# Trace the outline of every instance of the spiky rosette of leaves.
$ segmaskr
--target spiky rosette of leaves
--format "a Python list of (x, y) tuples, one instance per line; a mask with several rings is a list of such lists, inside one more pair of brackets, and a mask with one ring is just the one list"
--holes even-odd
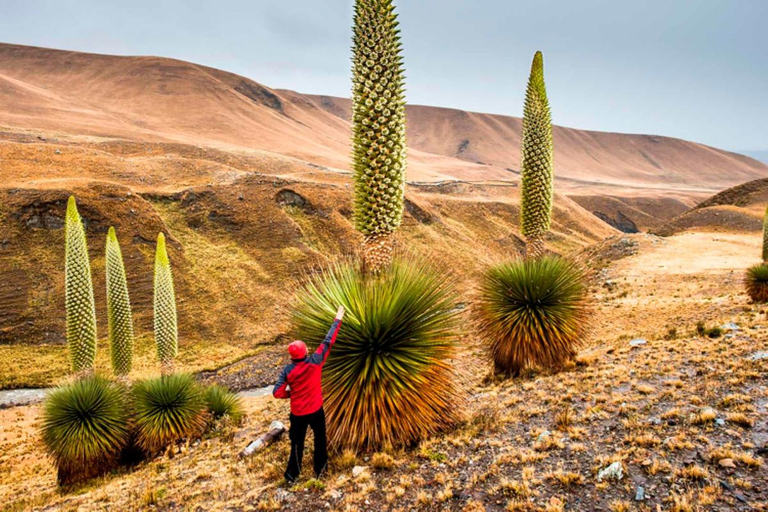
[(522, 232), (526, 239), (526, 257), (537, 258), (544, 254), (544, 236), (550, 230), (553, 200), (554, 158), (551, 115), (544, 79), (543, 58), (542, 52), (537, 52), (533, 60), (526, 95), (523, 118), (521, 162), (521, 202), (520, 219)]
[(85, 231), (74, 197), (70, 195), (67, 207), (65, 225), (65, 299), (67, 334), (67, 340), (72, 369), (77, 373), (88, 372), (92, 370), (96, 352), (97, 336), (95, 306), (90, 264)]
[(323, 372), (323, 388), (330, 444), (339, 450), (344, 447), (374, 449), (387, 445), (404, 445), (426, 437), (451, 424), (456, 418), (460, 404), (456, 381), (456, 371), (450, 361), (458, 338), (456, 296), (452, 278), (423, 259), (411, 261), (397, 258), (377, 276), (366, 275), (358, 265), (340, 262), (312, 279), (298, 292), (292, 311), (294, 335), (311, 343), (322, 341), (339, 304), (348, 310)]
[(762, 256), (763, 262), (768, 262), (768, 206), (764, 215), (763, 224), (763, 235)]
[(117, 239), (114, 227), (110, 227), (107, 237), (106, 246), (106, 287), (108, 326), (111, 354), (112, 367), (115, 374), (121, 376), (126, 376), (131, 372), (134, 349), (134, 335), (132, 314), (126, 276), (121, 249)]
[(223, 386), (215, 385), (211, 385), (205, 391), (205, 400), (207, 408), (215, 420), (224, 416), (228, 416), (235, 422), (239, 421), (243, 415), (242, 401), (239, 396), (233, 393)]
[(745, 279), (745, 284), (747, 292), (750, 298), (755, 302), (761, 303), (768, 302), (768, 265), (762, 263), (750, 267), (747, 271)]
[(156, 346), (158, 357), (161, 363), (163, 374), (168, 375), (173, 373), (174, 360), (178, 352), (178, 340), (177, 317), (174, 283), (166, 247), (166, 240), (164, 234), (160, 233), (157, 240), (154, 274), (154, 329)]
[(126, 445), (128, 438), (128, 414), (124, 405), (124, 395), (119, 387), (102, 378), (96, 377), (88, 377), (52, 391), (45, 401), (42, 423), (42, 437), (47, 450), (57, 465), (59, 483), (65, 485), (89, 479), (109, 469), (115, 462), (120, 452)]
[(161, 450), (173, 442), (200, 434), (206, 425), (204, 414), (205, 403), (202, 391), (192, 376), (184, 374), (175, 374), (138, 382), (133, 387), (135, 441), (139, 447), (149, 453), (154, 453)]
[(356, 228), (364, 235), (363, 256), (370, 269), (377, 272), (391, 260), (393, 243), (392, 233), (400, 226), (403, 214), (406, 159), (404, 74), (397, 17), (392, 0), (357, 0), (355, 4), (353, 46), (353, 114), (352, 118), (353, 132), (352, 140), (355, 193), (355, 208), (354, 217)]
[(587, 291), (583, 273), (576, 264), (557, 256), (545, 256), (539, 259), (518, 261), (494, 266), (487, 271), (481, 286), (481, 297), (479, 303), (480, 331), (486, 341), (497, 372), (514, 375), (528, 367), (541, 367), (556, 368), (575, 355), (587, 334), (591, 309), (586, 295)]

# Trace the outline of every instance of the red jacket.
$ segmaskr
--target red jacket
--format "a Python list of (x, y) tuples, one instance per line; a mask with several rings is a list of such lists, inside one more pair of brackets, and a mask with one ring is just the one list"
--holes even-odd
[[(341, 320), (335, 319), (327, 335), (314, 354), (301, 361), (294, 361), (283, 369), (273, 391), (273, 397), (278, 398), (290, 398), (291, 411), (292, 415), (301, 416), (308, 415), (316, 412), (322, 407), (323, 403), (321, 384), (322, 368), (335, 341), (341, 324)], [(290, 390), (286, 390), (287, 386), (290, 386)]]

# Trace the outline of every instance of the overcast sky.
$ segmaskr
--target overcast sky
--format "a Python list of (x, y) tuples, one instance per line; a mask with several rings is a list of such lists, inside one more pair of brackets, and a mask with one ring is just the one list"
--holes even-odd
[[(396, 0), (402, 28), (409, 102), (520, 116), (530, 60), (536, 50), (544, 51), (547, 82), (555, 123), (585, 129), (675, 136), (733, 150), (768, 150), (768, 0)], [(349, 51), (353, 0), (130, 0), (0, 0), (0, 41), (111, 54), (167, 56), (200, 63), (241, 74), (269, 86), (320, 94), (349, 96)]]

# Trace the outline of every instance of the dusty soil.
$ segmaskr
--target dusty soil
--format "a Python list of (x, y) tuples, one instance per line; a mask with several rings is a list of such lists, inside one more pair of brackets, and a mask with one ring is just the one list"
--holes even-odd
[[(43, 453), (36, 431), (39, 406), (0, 410), (1, 494), (8, 510), (187, 509), (212, 510), (503, 510), (671, 510), (768, 510), (768, 472), (764, 469), (768, 439), (768, 360), (749, 360), (750, 356), (768, 345), (766, 309), (750, 304), (742, 292), (741, 274), (758, 253), (760, 238), (752, 233), (691, 232), (667, 238), (639, 235), (617, 237), (583, 256), (594, 267), (594, 289), (597, 306), (594, 337), (572, 366), (557, 374), (531, 373), (519, 379), (487, 382), (487, 365), (479, 348), (466, 348), (461, 364), (477, 369), (466, 391), (469, 398), (465, 423), (412, 449), (389, 451), (390, 458), (371, 454), (336, 454), (331, 472), (320, 482), (306, 476), (296, 487), (286, 487), (280, 478), (288, 446), (286, 440), (249, 460), (238, 460), (235, 454), (274, 419), (287, 417), (287, 404), (266, 397), (245, 400), (250, 413), (242, 426), (226, 428), (220, 435), (180, 446), (178, 453), (141, 464), (134, 471), (109, 475), (73, 492), (59, 493), (55, 487), (53, 467)], [(705, 329), (733, 322), (739, 327), (713, 338), (696, 333), (700, 321)], [(598, 482), (597, 474), (613, 462), (621, 463), (623, 478)], [(354, 464), (366, 467), (360, 477), (351, 477)], [(634, 500), (641, 486), (645, 500)], [(630, 343), (641, 336), (645, 344)]]

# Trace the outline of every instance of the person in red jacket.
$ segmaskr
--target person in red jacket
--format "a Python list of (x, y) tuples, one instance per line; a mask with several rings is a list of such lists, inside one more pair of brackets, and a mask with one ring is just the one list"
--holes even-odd
[(328, 457), (327, 453), (325, 417), (321, 385), (322, 370), (331, 348), (335, 342), (345, 311), (342, 305), (338, 310), (335, 318), (327, 335), (314, 354), (309, 357), (306, 345), (303, 341), (297, 340), (288, 345), (288, 351), (292, 361), (283, 370), (273, 390), (273, 397), (283, 399), (290, 399), (290, 409), (291, 407), (289, 436), (291, 444), (291, 452), (287, 468), (284, 474), (286, 481), (293, 482), (300, 476), (307, 427), (311, 427), (314, 433), (314, 472), (319, 477), (326, 468)]

